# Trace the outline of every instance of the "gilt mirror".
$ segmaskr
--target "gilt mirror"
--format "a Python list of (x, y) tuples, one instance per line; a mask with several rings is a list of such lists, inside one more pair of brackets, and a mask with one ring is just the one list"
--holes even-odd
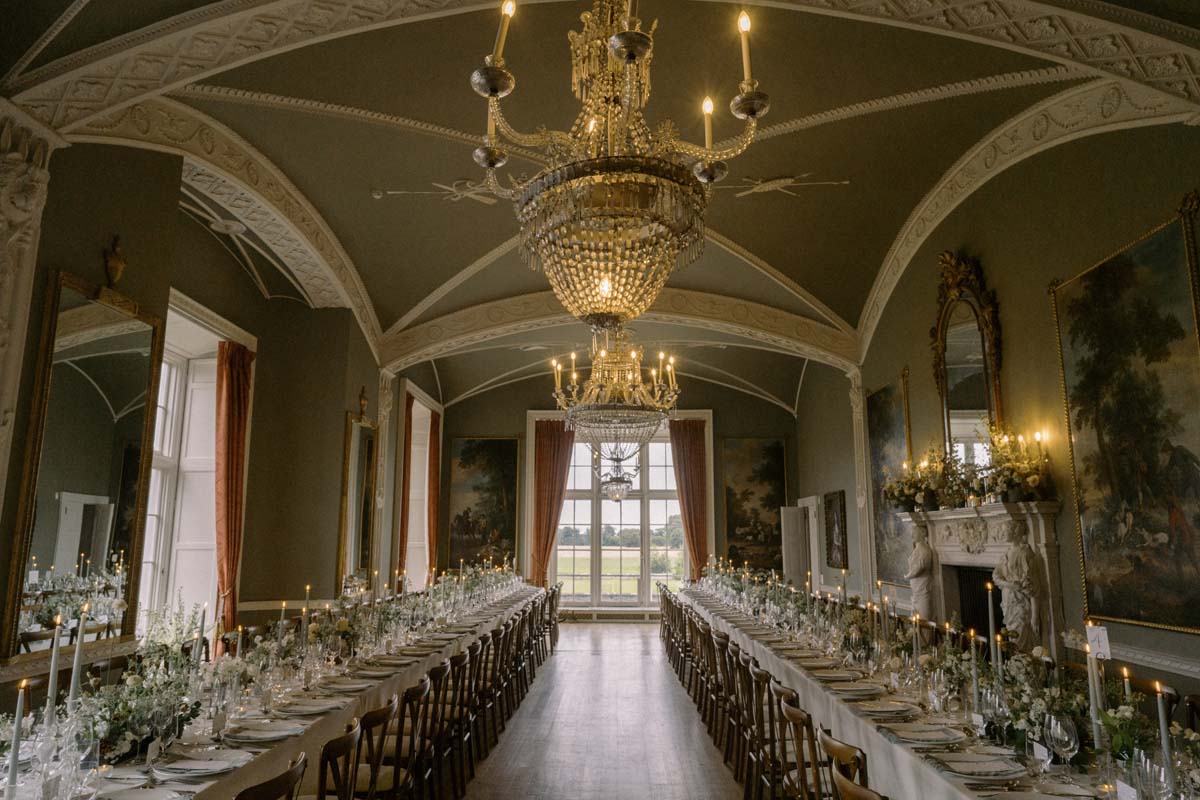
[(89, 605), (83, 641), (134, 635), (138, 577), (158, 379), (164, 329), (161, 319), (139, 311), (136, 303), (110, 289), (95, 287), (71, 275), (57, 274), (50, 285), (26, 453), (26, 460), (5, 615), (4, 656), (48, 649), (57, 614), (70, 643), (79, 641), (78, 621), (83, 604)]
[(1000, 331), (996, 295), (987, 288), (979, 262), (946, 251), (939, 257), (940, 273), (937, 322), (931, 330), (934, 375), (941, 403), (946, 451), (956, 454), (962, 461), (983, 466), (988, 463), (988, 427), (1002, 422), (1002, 412), (999, 374), (1000, 364)]
[(337, 580), (341, 591), (375, 588), (370, 581), (374, 543), (374, 529), (373, 498), (375, 493), (376, 425), (366, 414), (365, 388), (360, 395), (358, 413), (350, 412), (346, 414)]

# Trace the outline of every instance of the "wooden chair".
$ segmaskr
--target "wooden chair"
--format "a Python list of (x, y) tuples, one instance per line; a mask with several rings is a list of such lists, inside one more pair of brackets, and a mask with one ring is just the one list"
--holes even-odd
[(362, 731), (358, 718), (354, 718), (346, 726), (344, 733), (326, 742), (322, 749), (319, 766), (317, 795), (304, 796), (301, 800), (353, 800), (358, 767), (357, 757)]
[(382, 766), (389, 726), (397, 716), (399, 705), (399, 698), (394, 693), (389, 702), (383, 707), (369, 711), (361, 717), (361, 736), (357, 757), (359, 764), (356, 774), (354, 797), (373, 800), (379, 795), (382, 788), (386, 788), (382, 779)]
[(419, 788), (425, 786), (430, 776), (425, 765), (429, 760), (430, 754), (426, 738), (427, 733), (425, 720), (429, 711), (430, 680), (427, 675), (421, 677), (420, 681), (404, 691), (395, 725), (397, 733), (387, 736), (383, 770), (392, 773), (383, 781), (389, 788), (385, 791), (379, 791), (379, 797), (398, 798), (405, 795), (416, 798)]
[(811, 716), (797, 705), (795, 696), (781, 698), (780, 711), (789, 729), (793, 747), (795, 769), (789, 771), (785, 777), (785, 791), (790, 797), (802, 800), (820, 800), (832, 796), (825, 769), (827, 762), (818, 747), (816, 731)]
[[(837, 780), (839, 776), (861, 787), (868, 787), (867, 761), (865, 753), (857, 747), (836, 739), (824, 730), (820, 730), (817, 735), (821, 750), (829, 761), (830, 784), (838, 788), (838, 793), (843, 793)], [(862, 797), (879, 797), (873, 794)], [(843, 799), (847, 796), (842, 794)]]
[(306, 754), (302, 752), (283, 773), (257, 785), (246, 788), (236, 795), (235, 800), (296, 800), (299, 789), (307, 764)]
[(847, 777), (840, 772), (835, 770), (833, 774), (835, 787), (839, 794), (840, 800), (888, 800), (888, 798), (864, 786), (857, 784), (851, 779)]
[(489, 666), (492, 655), (492, 633), (484, 632), (479, 637), (480, 652), (473, 665), (474, 672), (471, 711), (474, 748), (473, 760), (481, 760), (487, 756), (490, 751), (490, 742), (486, 725), (486, 716), (488, 705), (485, 695)]

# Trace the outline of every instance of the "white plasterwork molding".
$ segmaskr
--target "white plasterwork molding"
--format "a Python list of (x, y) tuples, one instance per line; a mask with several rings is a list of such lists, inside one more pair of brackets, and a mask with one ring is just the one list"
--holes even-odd
[(127, 145), (180, 154), (185, 158), (183, 178), (186, 185), (222, 206), (272, 247), (281, 261), (293, 271), (314, 307), (349, 307), (353, 312), (374, 354), (378, 357), (381, 327), (359, 274), (337, 238), (318, 211), (273, 162), (230, 129), (193, 108), (166, 98), (156, 98), (127, 108), (75, 130), (68, 140)]
[[(200, 84), (173, 90), (172, 96), (185, 99), (209, 100), (270, 109), (296, 112), (353, 122), (377, 125), (447, 140), (474, 148), (480, 145), (483, 138), (482, 134), (461, 131), (451, 127), (412, 118), (335, 103), (258, 91)], [(549, 161), (543, 153), (506, 143), (505, 149), (508, 154), (538, 164), (545, 164)]]
[[(857, 352), (856, 336), (811, 319), (749, 301), (669, 287), (664, 289), (652, 307), (640, 319), (650, 321), (686, 324), (750, 339), (773, 351), (810, 358), (846, 369), (852, 369)], [(569, 323), (573, 320), (549, 290), (480, 304), (448, 314), (385, 337), (381, 345), (381, 362), (388, 369), (398, 372), (423, 361), (468, 351), (497, 337)]]
[(864, 358), (888, 300), (909, 263), (933, 231), (973, 192), (1007, 168), (1052, 147), (1095, 134), (1139, 127), (1197, 120), (1195, 108), (1188, 103), (1131, 83), (1102, 79), (1068, 89), (1031, 106), (992, 131), (961, 157), (941, 178), (913, 210), (886, 255), (859, 319), (860, 361)]
[[(1110, 629), (1110, 647), (1114, 660), (1145, 666), (1168, 673), (1183, 675), (1195, 680), (1200, 679), (1200, 661), (1188, 654), (1181, 655), (1174, 652), (1140, 647), (1111, 641), (1112, 633)], [(1081, 655), (1083, 650), (1077, 650)], [(1077, 631), (1078, 636), (1083, 635)]]
[(0, 81), (0, 85), (6, 88), (10, 87), (14, 82), (47, 46), (57, 37), (88, 3), (90, 0), (73, 0), (54, 21), (22, 55), (12, 65)]
[(1194, 31), (1145, 15), (1127, 15), (1124, 23), (1086, 13), (1087, 4), (1066, 0), (1058, 0), (1059, 4), (1034, 0), (748, 0), (749, 4), (784, 8), (929, 32), (1040, 57), (1102, 75), (1128, 80), (1200, 106), (1200, 51)]
[(91, 342), (139, 332), (149, 331), (150, 327), (145, 322), (135, 319), (130, 319), (106, 306), (90, 303), (58, 313), (53, 349), (56, 353)]
[(1091, 73), (1061, 65), (999, 74), (982, 78), (966, 80), (873, 99), (819, 112), (761, 127), (756, 134), (757, 142), (863, 116), (966, 96), (996, 91), (1082, 79), (1088, 77)]
[[(224, 0), (164, 20), (60, 59), (23, 75), (15, 84), (18, 102), (41, 120), (67, 131), (93, 118), (231, 68), (284, 51), (346, 35), (493, 5), (467, 0)], [(1200, 99), (1200, 53), (1187, 29), (1140, 15), (1126, 15), (1123, 23), (1086, 14), (1075, 1), (1072, 9), (1030, 0), (759, 0), (759, 4), (914, 29), (999, 47), (1138, 82), (1196, 104)]]
[(385, 331), (385, 335), (392, 335), (408, 327), (431, 307), (455, 289), (482, 271), (503, 256), (517, 248), (519, 244), (519, 236), (513, 236), (492, 249), (453, 276), (431, 292), (402, 316)]
[(732, 240), (710, 228), (706, 228), (705, 233), (706, 239), (712, 242), (771, 280), (806, 305), (832, 325), (848, 334), (854, 332), (854, 327), (834, 312), (809, 291), (756, 255)]

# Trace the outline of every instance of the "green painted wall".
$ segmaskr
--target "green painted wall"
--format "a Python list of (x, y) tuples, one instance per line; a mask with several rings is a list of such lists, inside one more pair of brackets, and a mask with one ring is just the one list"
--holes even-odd
[[(367, 387), (368, 413), (374, 415), (378, 392), (378, 368), (352, 313), (345, 309), (312, 309), (288, 299), (265, 300), (243, 270), (207, 231), (179, 211), (180, 158), (159, 153), (98, 145), (74, 145), (53, 155), (49, 195), (43, 221), (29, 335), (22, 377), (22, 397), (30, 397), (41, 339), (42, 313), (49, 270), (60, 268), (98, 284), (104, 281), (101, 251), (114, 233), (120, 233), (128, 267), (118, 290), (138, 301), (145, 310), (165, 317), (172, 286), (258, 337), (246, 502), (246, 521), (241, 588), (243, 601), (301, 597), (305, 583), (312, 583), (315, 596), (330, 596), (334, 591), (345, 411), (357, 410), (360, 387)], [(19, 404), (0, 544), (0, 566), (7, 575), (30, 407), (26, 399)]]
[[(938, 253), (948, 248), (980, 258), (987, 280), (998, 294), (1003, 340), (1002, 390), (1007, 422), (1016, 431), (1041, 430), (1047, 435), (1055, 482), (1066, 507), (1058, 521), (1067, 626), (1081, 627), (1083, 606), (1075, 518), (1070, 509), (1070, 476), (1056, 340), (1046, 288), (1053, 278), (1067, 278), (1098, 261), (1172, 215), (1185, 192), (1200, 185), (1200, 129), (1175, 125), (1100, 135), (1067, 144), (1017, 164), (968, 197), (931, 235), (912, 261), (889, 301), (869, 348), (863, 370), (863, 387), (868, 392), (894, 380), (903, 365), (909, 365), (913, 448), (918, 452), (942, 441), (940, 407), (932, 376), (929, 334), (936, 310)], [(798, 423), (801, 465), (802, 493), (817, 492), (833, 471), (853, 490), (853, 443), (848, 425), (849, 403), (842, 388), (825, 398), (811, 395), (807, 378)], [(1110, 636), (1115, 643), (1200, 657), (1200, 637), (1111, 623)], [(838, 447), (815, 433), (842, 427), (847, 430)]]

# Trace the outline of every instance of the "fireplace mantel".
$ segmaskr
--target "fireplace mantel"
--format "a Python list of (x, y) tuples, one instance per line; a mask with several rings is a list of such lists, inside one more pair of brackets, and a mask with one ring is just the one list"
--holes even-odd
[(1006, 530), (1009, 522), (1023, 522), (1027, 527), (1029, 544), (1038, 558), (1041, 573), (1040, 622), (1042, 644), (1057, 660), (1062, 648), (1059, 635), (1063, 628), (1062, 594), (1059, 561), (1059, 543), (1056, 536), (1055, 520), (1061, 505), (1055, 501), (986, 504), (974, 507), (933, 511), (898, 512), (897, 516), (902, 524), (925, 528), (936, 557), (934, 598), (938, 619), (945, 621), (957, 606), (957, 587), (952, 588), (953, 597), (948, 600), (943, 567), (958, 566), (993, 568), (998, 565), (1009, 546)]

